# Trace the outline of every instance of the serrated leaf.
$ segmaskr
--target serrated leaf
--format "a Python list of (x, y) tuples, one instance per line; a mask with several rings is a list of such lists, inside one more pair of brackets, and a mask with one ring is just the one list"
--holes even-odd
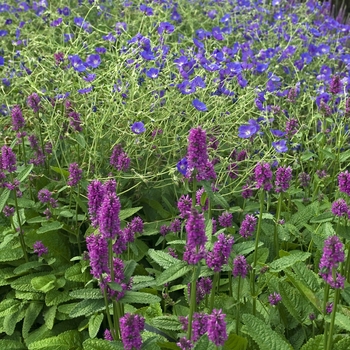
[(144, 288), (152, 286), (156, 284), (156, 280), (152, 277), (150, 276), (133, 276), (132, 290), (136, 291)]
[[(253, 241), (245, 241), (245, 242), (234, 244), (233, 247), (234, 252), (238, 255), (246, 255), (255, 250), (255, 242)], [(260, 247), (264, 244), (261, 242), (259, 242), (258, 247)]]
[(54, 305), (53, 306), (46, 309), (43, 313), (43, 315), (45, 322), (46, 327), (51, 330), (53, 328), (57, 311), (57, 307), (58, 306)]
[(56, 336), (36, 341), (29, 344), (28, 350), (41, 350), (39, 349), (48, 350), (66, 350), (75, 349), (77, 350), (82, 349), (81, 343), (82, 344), (83, 337), (82, 333), (81, 333), (76, 330), (70, 330)]
[(126, 280), (130, 279), (137, 265), (136, 261), (132, 260), (131, 260), (124, 262), (124, 275)]
[(42, 216), (38, 216), (31, 218), (27, 220), (27, 223), (31, 224), (36, 223), (40, 223), (47, 222), (47, 218)]
[(99, 339), (88, 339), (84, 341), (83, 345), (83, 349), (86, 350), (124, 350), (123, 344), (119, 341), (119, 342), (114, 341), (110, 341)]
[(212, 203), (218, 205), (227, 210), (229, 210), (229, 206), (230, 207), (228, 203), (225, 199), (224, 197), (217, 193), (214, 193), (209, 182), (202, 182), (202, 184), (209, 198)]
[(64, 226), (64, 224), (58, 221), (54, 221), (52, 222), (48, 222), (44, 224), (36, 231), (38, 233), (36, 234), (41, 234), (52, 231), (56, 231), (60, 229)]
[(121, 303), (126, 304), (136, 303), (145, 304), (152, 304), (160, 302), (161, 298), (155, 295), (149, 293), (130, 291), (126, 291), (124, 296), (120, 301)]
[(148, 254), (151, 258), (153, 260), (159, 265), (165, 269), (167, 269), (171, 266), (180, 261), (172, 256), (168, 253), (162, 251), (151, 249), (149, 249)]
[(248, 345), (248, 339), (233, 333), (230, 333), (228, 338), (223, 347), (223, 350), (246, 350)]
[(21, 304), (21, 301), (13, 299), (4, 299), (0, 304), (0, 317), (4, 317), (7, 315), (9, 315), (18, 311)]
[(0, 198), (0, 212), (2, 212), (8, 200), (10, 194), (10, 190), (8, 188), (4, 188), (2, 192)]
[(177, 331), (182, 329), (182, 325), (179, 321), (177, 316), (159, 316), (161, 317), (156, 317), (151, 320), (151, 324), (155, 327), (160, 329), (173, 331)]
[(88, 329), (90, 338), (95, 338), (100, 329), (102, 322), (104, 317), (103, 314), (95, 314), (91, 316), (89, 320), (89, 324)]
[(270, 265), (271, 270), (277, 271), (278, 272), (292, 266), (297, 262), (302, 261), (304, 261), (309, 258), (311, 254), (307, 252), (304, 252), (298, 251), (296, 252), (291, 254), (287, 256), (284, 256), (272, 262)]
[(0, 348), (5, 350), (26, 350), (27, 348), (26, 346), (19, 341), (13, 340), (4, 339), (0, 339)]
[(85, 283), (91, 278), (89, 272), (82, 266), (82, 262), (80, 261), (80, 262), (75, 264), (69, 268), (65, 271), (65, 278), (70, 281), (77, 282), (81, 282)]
[(282, 338), (280, 334), (275, 331), (268, 325), (263, 321), (253, 315), (249, 314), (244, 314), (242, 317), (248, 335), (252, 337), (259, 346), (260, 350), (269, 350), (273, 349), (284, 350), (293, 350), (292, 346), (288, 342)]
[(313, 338), (312, 338), (305, 344), (304, 344), (300, 350), (324, 350), (324, 335), (322, 334), (323, 335), (318, 335)]
[(51, 306), (55, 305), (58, 306), (58, 305), (66, 302), (72, 299), (73, 298), (69, 295), (69, 291), (67, 290), (59, 291), (61, 290), (53, 289), (46, 293), (45, 298), (45, 303), (47, 306)]
[(73, 318), (81, 316), (89, 316), (94, 313), (98, 312), (104, 309), (105, 307), (104, 300), (97, 300), (87, 299), (78, 303), (71, 311), (69, 315), (69, 316)]
[(333, 346), (333, 350), (349, 350), (350, 348), (350, 336), (346, 337), (335, 344)]
[(65, 209), (63, 210), (58, 212), (58, 215), (64, 217), (69, 218), (74, 216), (74, 212), (71, 210)]
[(32, 286), (35, 290), (40, 291), (45, 293), (55, 288), (55, 286), (56, 276), (52, 274), (47, 274), (49, 275), (34, 277), (31, 281)]
[(19, 274), (23, 274), (21, 273), (27, 272), (38, 267), (43, 266), (43, 262), (39, 261), (29, 261), (31, 262), (24, 263), (19, 266), (13, 270), (14, 274), (18, 275)]
[(193, 349), (194, 350), (214, 350), (218, 348), (213, 344), (213, 343), (209, 341), (208, 337), (206, 334), (202, 336), (201, 337), (196, 343)]
[(71, 291), (69, 294), (71, 297), (81, 299), (102, 299), (103, 297), (103, 295), (100, 289), (94, 288), (95, 289), (88, 288), (84, 288), (86, 289), (80, 289)]
[(329, 222), (334, 220), (334, 215), (331, 211), (320, 214), (316, 217), (310, 219), (310, 223), (320, 223)]
[(22, 258), (23, 256), (23, 251), (17, 238), (11, 241), (4, 247), (0, 249), (0, 262), (5, 262), (14, 261)]
[(131, 208), (121, 209), (119, 214), (119, 218), (120, 220), (124, 220), (130, 217), (136, 213), (144, 207), (134, 207), (136, 208)]
[(21, 321), (24, 316), (24, 314), (21, 318), (21, 311), (23, 310), (24, 304), (25, 303), (21, 302), (18, 309), (16, 312), (9, 314), (8, 314), (4, 317), (3, 324), (3, 328), (4, 332), (8, 335), (12, 335), (14, 333), (17, 323), (17, 322)]
[(22, 328), (23, 337), (25, 338), (27, 337), (30, 330), (41, 311), (43, 307), (43, 303), (32, 301), (26, 310)]
[(65, 178), (68, 178), (69, 176), (69, 171), (66, 170), (59, 167), (50, 166), (51, 169), (57, 173), (61, 175)]
[(342, 329), (347, 331), (350, 332), (350, 326), (349, 317), (345, 316), (345, 315), (338, 312), (336, 314), (335, 320), (335, 324)]
[(160, 275), (157, 279), (157, 283), (158, 285), (162, 285), (169, 282), (174, 280), (183, 276), (192, 270), (191, 266), (189, 266), (186, 262), (182, 261), (180, 261), (172, 265), (163, 272)]
[(294, 273), (298, 276), (300, 280), (304, 281), (305, 285), (306, 285), (316, 292), (320, 287), (320, 283), (321, 279), (314, 272), (307, 268), (308, 267), (304, 264), (306, 263), (298, 262), (293, 265), (293, 269)]

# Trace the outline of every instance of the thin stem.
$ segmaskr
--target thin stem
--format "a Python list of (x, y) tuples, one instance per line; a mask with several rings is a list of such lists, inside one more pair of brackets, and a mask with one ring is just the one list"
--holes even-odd
[(192, 323), (193, 315), (195, 311), (196, 305), (196, 279), (195, 281), (196, 266), (194, 266), (193, 269), (193, 279), (191, 283), (190, 298), (190, 309), (188, 319), (188, 330), (187, 339), (189, 339), (190, 341), (192, 334)]
[(334, 299), (332, 312), (331, 319), (328, 336), (327, 345), (325, 349), (326, 350), (331, 350), (333, 346), (333, 335), (334, 329), (335, 319), (337, 308), (338, 303), (339, 301), (340, 289), (336, 289)]
[(241, 276), (239, 276), (238, 279), (237, 297), (237, 304), (236, 313), (237, 311), (236, 320), (236, 334), (239, 335), (240, 316), (240, 298), (241, 280)]
[(209, 311), (209, 313), (211, 313), (213, 309), (216, 289), (219, 277), (219, 273), (218, 272), (214, 272), (213, 282), (212, 287), (210, 298)]
[(282, 193), (279, 193), (278, 203), (277, 208), (276, 217), (276, 221), (274, 229), (274, 237), (275, 253), (275, 257), (278, 258), (279, 254), (279, 248), (278, 231), (278, 227), (280, 219), (281, 208), (282, 204)]

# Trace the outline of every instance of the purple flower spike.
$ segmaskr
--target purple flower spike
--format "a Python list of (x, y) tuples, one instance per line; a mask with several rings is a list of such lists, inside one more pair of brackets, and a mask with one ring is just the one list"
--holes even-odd
[(27, 101), (27, 105), (32, 109), (34, 113), (37, 113), (39, 111), (40, 107), (40, 100), (41, 102), (40, 96), (36, 93), (32, 93), (32, 94), (28, 96)]
[(140, 134), (146, 131), (145, 127), (143, 122), (135, 122), (131, 127), (131, 131), (136, 134)]
[(237, 255), (233, 262), (233, 269), (232, 273), (234, 277), (236, 277), (241, 276), (239, 277), (245, 278), (248, 272), (249, 268), (249, 266), (244, 256), (243, 255), (239, 255), (238, 257)]
[(80, 169), (77, 163), (71, 163), (69, 167), (69, 175), (67, 183), (70, 186), (75, 186), (78, 184), (82, 177), (82, 169)]
[(338, 176), (338, 180), (339, 188), (340, 192), (347, 193), (345, 194), (350, 195), (350, 173), (346, 170), (345, 172), (341, 172)]
[(270, 294), (268, 298), (270, 305), (274, 306), (278, 304), (282, 299), (281, 295), (275, 292), (272, 294)]
[(247, 214), (242, 222), (239, 232), (240, 235), (245, 238), (251, 237), (255, 229), (257, 223), (257, 219), (255, 216), (248, 214)]
[(98, 213), (99, 219), (100, 231), (103, 237), (109, 239), (113, 239), (120, 234), (121, 230), (120, 229), (120, 223), (119, 214), (121, 206), (118, 198), (115, 193), (110, 192), (105, 195), (102, 203)]
[(290, 182), (292, 178), (292, 169), (289, 165), (288, 167), (279, 167), (276, 172), (276, 174), (275, 189), (276, 193), (282, 192), (286, 192), (290, 185)]
[(208, 316), (207, 332), (209, 340), (215, 344), (217, 346), (223, 346), (228, 337), (226, 329), (225, 314), (222, 313), (222, 310), (213, 309), (212, 314)]
[(11, 128), (15, 131), (18, 131), (25, 126), (25, 122), (20, 106), (16, 105), (12, 108), (11, 112), (12, 122), (13, 128)]
[(15, 171), (17, 169), (16, 164), (16, 156), (14, 152), (13, 152), (11, 148), (5, 145), (1, 149), (1, 157), (2, 169), (5, 170), (6, 170), (11, 173)]
[(120, 318), (120, 325), (121, 337), (123, 344), (125, 350), (140, 350), (142, 345), (142, 339), (140, 333), (144, 328), (145, 321), (143, 317), (137, 314), (133, 315), (133, 314), (128, 313)]
[(194, 99), (192, 102), (192, 105), (199, 111), (200, 111), (204, 112), (208, 110), (205, 104), (199, 100), (198, 99)]
[(43, 241), (36, 241), (33, 245), (33, 247), (34, 253), (38, 254), (39, 257), (43, 255), (48, 253), (48, 248), (41, 242)]

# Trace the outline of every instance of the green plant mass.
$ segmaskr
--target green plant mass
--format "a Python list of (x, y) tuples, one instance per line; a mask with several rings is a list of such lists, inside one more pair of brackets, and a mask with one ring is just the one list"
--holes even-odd
[(350, 114), (350, 24), (342, 10), (335, 16), (330, 2), (269, 0), (50, 0), (30, 1), (8, 0), (0, 5), (0, 349), (58, 350), (208, 350), (341, 350), (350, 349), (350, 155), (349, 136)]

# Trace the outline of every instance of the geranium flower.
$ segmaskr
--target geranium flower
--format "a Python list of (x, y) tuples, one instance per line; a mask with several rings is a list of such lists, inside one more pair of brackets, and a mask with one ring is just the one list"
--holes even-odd
[(202, 111), (203, 112), (208, 110), (205, 104), (206, 103), (204, 103), (197, 99), (195, 99), (192, 101), (192, 105), (199, 111)]
[(136, 134), (140, 134), (146, 131), (145, 127), (143, 122), (135, 122), (131, 127), (131, 131)]
[(272, 145), (278, 153), (282, 153), (288, 151), (288, 148), (286, 144), (287, 142), (286, 140), (282, 139), (282, 140), (274, 142), (272, 142)]

